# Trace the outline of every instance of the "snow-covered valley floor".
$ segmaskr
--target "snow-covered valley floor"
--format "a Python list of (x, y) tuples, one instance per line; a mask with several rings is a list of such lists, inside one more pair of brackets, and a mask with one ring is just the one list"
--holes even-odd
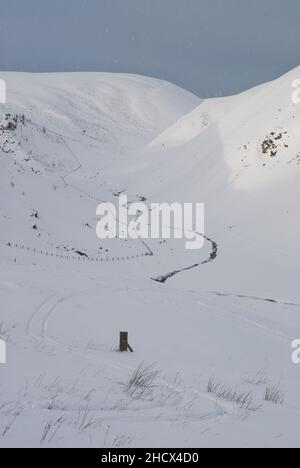
[[(7, 365), (0, 365), (0, 447), (53, 447), (299, 447), (300, 422), (300, 367), (292, 363), (292, 340), (300, 338), (299, 233), (300, 109), (291, 100), (291, 82), (300, 75), (299, 69), (277, 80), (238, 96), (204, 101), (168, 83), (138, 76), (101, 74), (69, 74), (39, 75), (3, 73), (8, 89), (7, 104), (0, 107), (0, 300), (0, 338), (7, 342)], [(201, 251), (186, 251), (182, 241), (127, 241), (119, 239), (101, 242), (96, 236), (96, 206), (101, 201), (117, 203), (119, 194), (126, 192), (130, 200), (204, 202), (206, 207), (206, 243)], [(119, 331), (128, 330), (133, 353), (117, 352)], [(137, 368), (150, 385), (136, 385), (132, 377)], [(181, 271), (163, 283), (152, 280), (173, 271)]]

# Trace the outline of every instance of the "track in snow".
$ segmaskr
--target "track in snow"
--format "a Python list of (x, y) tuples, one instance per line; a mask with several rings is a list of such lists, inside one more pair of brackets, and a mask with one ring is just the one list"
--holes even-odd
[(286, 306), (296, 307), (300, 307), (300, 304), (292, 302), (288, 302), (270, 298), (265, 298), (257, 296), (251, 296), (242, 294), (226, 293), (219, 292), (215, 291), (212, 291), (211, 294), (222, 297), (234, 297), (244, 299), (248, 299), (258, 301), (269, 302), (269, 303), (285, 305)]

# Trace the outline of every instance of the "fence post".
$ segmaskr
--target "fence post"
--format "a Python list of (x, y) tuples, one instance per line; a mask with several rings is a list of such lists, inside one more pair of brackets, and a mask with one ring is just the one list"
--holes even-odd
[(120, 343), (119, 348), (120, 352), (126, 352), (128, 348), (128, 332), (120, 332)]
[(128, 332), (120, 332), (120, 338), (119, 351), (121, 352), (125, 352), (129, 350), (131, 352), (133, 352), (133, 350), (129, 344), (128, 341)]

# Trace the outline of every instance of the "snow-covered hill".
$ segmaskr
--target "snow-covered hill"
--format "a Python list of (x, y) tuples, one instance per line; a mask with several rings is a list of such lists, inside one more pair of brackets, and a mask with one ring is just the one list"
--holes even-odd
[[(298, 242), (300, 233), (299, 212), (300, 186), (299, 182), (300, 160), (300, 108), (292, 100), (292, 84), (300, 75), (300, 67), (275, 81), (233, 97), (205, 101), (190, 113), (184, 116), (152, 141), (145, 150), (139, 176), (133, 182), (133, 191), (143, 190), (143, 195), (164, 200), (204, 201), (206, 206), (206, 231), (219, 243), (220, 253), (218, 264), (211, 264), (204, 281), (208, 288), (222, 288), (250, 293), (298, 300), (298, 264), (300, 252)], [(195, 285), (198, 281), (192, 272), (189, 280)], [(148, 181), (145, 175), (151, 171), (153, 179)], [(270, 275), (270, 271), (277, 271), (276, 275)], [(158, 181), (153, 185), (152, 180)]]
[[(300, 107), (292, 102), (292, 82), (300, 76), (300, 68), (279, 79), (237, 96), (204, 101), (169, 83), (137, 76), (104, 74), (38, 74), (0, 73), (7, 85), (7, 104), (0, 107), (0, 255), (2, 266), (0, 274), (0, 337), (8, 343), (8, 364), (0, 366), (0, 446), (146, 446), (297, 446), (299, 429), (299, 368), (291, 362), (291, 341), (300, 337), (299, 236)], [(130, 200), (196, 202), (204, 202), (206, 207), (206, 242), (202, 251), (186, 251), (181, 241), (127, 241), (119, 239), (100, 242), (95, 233), (97, 204), (101, 201), (116, 203), (124, 191)], [(149, 389), (141, 389), (127, 385), (131, 373), (143, 362), (160, 371)], [(115, 351), (120, 329), (128, 330), (134, 354), (120, 354)], [(280, 387), (281, 405), (264, 401), (265, 390)], [(151, 280), (178, 271), (162, 283)]]

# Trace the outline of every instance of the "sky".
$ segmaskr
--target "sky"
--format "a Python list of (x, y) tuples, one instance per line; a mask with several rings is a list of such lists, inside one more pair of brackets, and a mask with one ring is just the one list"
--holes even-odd
[(168, 80), (203, 97), (217, 96), (233, 94), (274, 78), (300, 65), (300, 0), (55, 0), (0, 0), (0, 71), (54, 72), (59, 71), (98, 71), (136, 73)]

